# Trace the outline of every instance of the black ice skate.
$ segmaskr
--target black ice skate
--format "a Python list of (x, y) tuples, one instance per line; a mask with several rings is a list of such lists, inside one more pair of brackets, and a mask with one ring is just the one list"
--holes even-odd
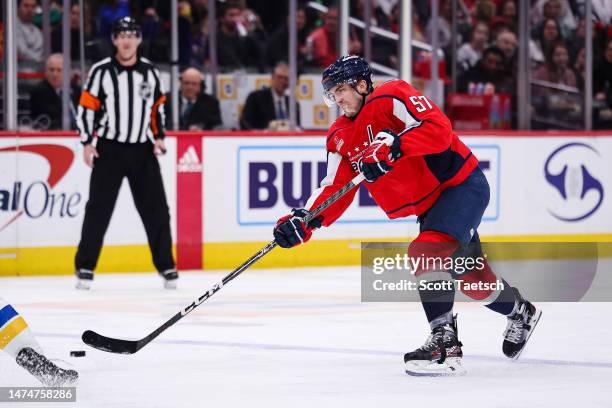
[(51, 387), (58, 387), (72, 385), (78, 380), (78, 373), (74, 370), (67, 370), (59, 367), (42, 355), (33, 350), (32, 348), (26, 347), (19, 352), (16, 358), (17, 363), (40, 381), (43, 385)]
[(176, 270), (177, 269), (170, 269), (160, 272), (159, 272), (162, 277), (164, 280), (164, 288), (167, 289), (176, 289), (177, 287), (178, 274)]
[(525, 347), (541, 316), (542, 312), (529, 302), (523, 299), (515, 288), (515, 291), (519, 304), (516, 312), (508, 317), (507, 327), (504, 333), (504, 339), (502, 347), (503, 352), (506, 356), (515, 360), (518, 359)]
[(462, 344), (458, 339), (458, 334), (455, 314), (452, 324), (446, 324), (435, 327), (430, 335), (424, 345), (412, 352), (405, 354), (404, 358), (406, 374), (416, 376), (451, 376), (462, 375), (466, 372), (462, 365), (462, 352), (461, 348)]
[(93, 271), (85, 269), (80, 268), (75, 271), (75, 274), (77, 278), (76, 288), (83, 290), (89, 290), (94, 276)]

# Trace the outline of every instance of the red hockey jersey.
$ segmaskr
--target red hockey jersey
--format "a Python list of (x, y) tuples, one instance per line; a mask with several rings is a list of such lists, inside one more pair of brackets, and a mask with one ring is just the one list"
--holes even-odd
[[(331, 126), (327, 135), (327, 174), (321, 183), (321, 187), (313, 192), (305, 207), (309, 210), (317, 206), (354, 177), (358, 171), (358, 161), (377, 133), (387, 128), (397, 134), (404, 132), (401, 138), (402, 157), (393, 163), (393, 169), (372, 183), (365, 184), (373, 198), (391, 219), (422, 214), (433, 205), (442, 191), (451, 186), (461, 184), (478, 164), (478, 160), (453, 131), (449, 120), (439, 108), (405, 81), (393, 80), (380, 85), (368, 98), (362, 109), (355, 118), (339, 117)], [(351, 203), (358, 189), (354, 189), (321, 214), (323, 226), (328, 226), (338, 219)]]

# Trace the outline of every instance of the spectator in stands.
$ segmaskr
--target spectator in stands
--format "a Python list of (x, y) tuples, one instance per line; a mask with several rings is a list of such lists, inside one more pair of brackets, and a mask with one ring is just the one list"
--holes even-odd
[[(61, 26), (62, 22), (63, 10), (63, 0), (49, 0), (49, 21), (52, 29), (56, 26)], [(37, 7), (37, 13), (33, 19), (33, 23), (42, 30), (43, 18), (42, 7), (40, 7), (41, 0), (37, 0), (39, 7)]]
[(513, 79), (504, 69), (504, 54), (498, 47), (490, 47), (483, 51), (483, 55), (480, 61), (473, 67), (459, 77), (458, 84), (458, 92), (467, 93), (472, 84), (492, 84), (494, 93), (514, 93), (515, 89), (515, 85)]
[(260, 16), (253, 11), (253, 10), (249, 8), (244, 8), (242, 15), (242, 20), (247, 31), (248, 35), (252, 36), (259, 44), (265, 45), (268, 41), (268, 32), (262, 24)]
[[(370, 35), (371, 51), (371, 61), (389, 67), (397, 67), (398, 62), (397, 57), (398, 46), (396, 41), (377, 35)], [(381, 1), (370, 1), (370, 26), (377, 27), (386, 30), (391, 30), (392, 24), (390, 14), (385, 13), (385, 8)], [(351, 16), (357, 18), (358, 20), (365, 21), (365, 4), (364, 0), (351, 0), (350, 4)], [(351, 33), (354, 38), (364, 39), (364, 30), (355, 26), (351, 26)], [(387, 4), (390, 13), (392, 5)], [(412, 13), (413, 19), (417, 13)]]
[[(33, 88), (30, 94), (30, 114), (35, 128), (47, 130), (48, 129), (62, 129), (62, 96), (63, 74), (63, 55), (56, 53), (49, 56), (46, 62), (43, 80)], [(76, 129), (75, 122), (75, 108), (78, 104), (78, 100), (80, 93), (79, 89), (75, 86), (71, 86), (71, 91), (70, 106), (69, 106), (71, 122), (70, 129)]]
[(470, 41), (462, 45), (457, 52), (457, 62), (461, 72), (464, 72), (475, 65), (480, 59), (489, 39), (489, 25), (484, 21), (477, 21), (472, 30)]
[[(423, 27), (417, 13), (412, 13), (412, 35), (413, 39), (418, 41), (427, 42), (427, 39)], [(399, 34), (400, 24), (400, 18), (401, 6), (399, 2), (392, 7), (391, 21), (392, 31)]]
[(544, 20), (543, 24), (540, 26), (540, 30), (535, 39), (530, 39), (529, 46), (529, 53), (532, 61), (538, 65), (545, 62), (545, 56), (551, 52), (553, 45), (563, 40), (562, 39), (559, 23), (554, 19), (549, 18)]
[(208, 43), (209, 37), (209, 31), (207, 19), (202, 19), (193, 25), (193, 38), (191, 55), (192, 59), (190, 65), (199, 69), (204, 69), (204, 67), (208, 62), (209, 53), (208, 55), (209, 47)]
[(198, 24), (202, 23), (207, 19), (208, 13), (208, 0), (193, 0), (191, 4), (193, 18), (194, 20), (194, 24)]
[(439, 12), (438, 21), (434, 21), (430, 18), (426, 27), (426, 34), (428, 42), (432, 42), (434, 28), (438, 30), (438, 41), (439, 47), (444, 48), (448, 47), (451, 43), (452, 29), (451, 30), (452, 12), (452, 4), (450, 0), (441, 0), (439, 6)]
[[(569, 64), (569, 51), (567, 45), (563, 42), (558, 42), (547, 55), (545, 64), (539, 67), (533, 75), (534, 81), (531, 93), (531, 103), (534, 113), (531, 124), (535, 128), (563, 128), (562, 123), (571, 123), (577, 121), (578, 124), (582, 123), (582, 116), (579, 112), (583, 99), (579, 92), (575, 75)], [(559, 88), (559, 86), (569, 87), (570, 89)], [(536, 81), (546, 81), (542, 85)]]
[(262, 44), (258, 43), (254, 37), (250, 35), (243, 20), (243, 8), (239, 2), (225, 2), (219, 9), (218, 19), (219, 21), (219, 28), (217, 36), (217, 53), (219, 65), (223, 67), (229, 68), (262, 67)]
[[(412, 2), (413, 10), (413, 15), (417, 13), (417, 18), (422, 28), (426, 27), (431, 8), (430, 5), (430, 0), (415, 0)], [(397, 22), (399, 21), (400, 7), (400, 1), (396, 1), (390, 13), (393, 19)], [(393, 17), (396, 12), (394, 10), (397, 6), (397, 17)]]
[(494, 40), (493, 45), (501, 49), (504, 54), (506, 61), (512, 64), (516, 62), (516, 50), (518, 46), (518, 40), (515, 33), (509, 30), (506, 30), (499, 32)]
[[(170, 18), (171, 14), (171, 1), (148, 0), (130, 1), (131, 9), (141, 22), (142, 32), (142, 41), (139, 51), (139, 55), (154, 61), (169, 61), (171, 28)], [(185, 0), (177, 0), (178, 63), (179, 67), (186, 67), (190, 65), (192, 60), (193, 38), (194, 9), (191, 1)]]
[[(391, 30), (391, 24), (390, 17), (384, 10), (381, 2), (375, 0), (370, 2), (371, 13), (371, 19), (370, 24), (379, 28), (387, 30)], [(350, 0), (350, 7), (351, 15), (359, 20), (364, 21), (365, 5), (364, 0)]]
[[(331, 7), (325, 15), (323, 26), (313, 31), (307, 38), (308, 49), (308, 53), (315, 65), (319, 67), (324, 68), (328, 66), (338, 58), (337, 48), (338, 20), (338, 12), (337, 8)], [(349, 54), (360, 54), (362, 46), (357, 38), (351, 37), (349, 44)]]
[(192, 10), (190, 2), (185, 0), (183, 0), (177, 3), (178, 11), (178, 35), (179, 67), (184, 67), (189, 66), (192, 56), (192, 45), (193, 41), (192, 28), (193, 21)]
[(594, 69), (593, 84), (593, 88), (596, 101), (612, 101), (612, 38), (609, 38), (606, 43), (606, 48), (604, 49), (603, 58), (596, 62)]
[(612, 37), (606, 41), (606, 46), (603, 53), (603, 58), (596, 63), (594, 71), (593, 84), (594, 96), (595, 102), (594, 106), (595, 110), (594, 115), (595, 117), (594, 124), (596, 128), (612, 128)]
[[(78, 3), (74, 3), (71, 7), (70, 12), (70, 36), (71, 60), (75, 61), (80, 59), (80, 7)], [(53, 27), (51, 35), (51, 51), (54, 53), (62, 53), (63, 48), (62, 33), (62, 24)], [(84, 39), (87, 43), (91, 33), (91, 26), (87, 23), (87, 19), (84, 20)]]
[(494, 17), (489, 26), (489, 38), (492, 40), (498, 36), (496, 35), (504, 31), (511, 31), (512, 27), (507, 23), (505, 18), (501, 17)]
[[(205, 93), (205, 83), (203, 74), (197, 68), (189, 67), (183, 71), (180, 77), (179, 102), (179, 124), (178, 129), (183, 130), (210, 130), (222, 124), (219, 102), (216, 97)], [(172, 102), (166, 102), (168, 123), (172, 126), (172, 112), (171, 110)]]
[(514, 31), (511, 25), (507, 22), (505, 18), (497, 16), (493, 19), (489, 27), (490, 29), (490, 36), (489, 36), (492, 40), (496, 39), (498, 34), (504, 31)]
[(0, 22), (0, 60), (3, 60), (4, 56), (4, 28), (2, 22)]
[[(268, 66), (274, 66), (281, 61), (288, 61), (289, 34), (288, 19), (279, 29), (272, 34), (267, 46), (266, 58)], [(307, 59), (308, 53), (308, 49), (306, 44), (306, 40), (308, 35), (307, 26), (307, 17), (304, 7), (299, 7), (296, 14), (297, 35), (298, 57), (297, 55), (298, 66), (303, 66)]]
[(100, 7), (97, 14), (97, 21), (96, 25), (98, 29), (98, 36), (111, 44), (111, 28), (115, 21), (123, 17), (130, 16), (131, 14), (129, 4), (129, 0), (102, 0), (101, 3), (104, 3)]
[(602, 22), (602, 23), (607, 25), (612, 24), (612, 1), (608, 0), (591, 0), (592, 6), (593, 14), (597, 20)]
[[(241, 130), (263, 129), (267, 129), (270, 125), (272, 121), (277, 120), (284, 121), (289, 119), (289, 98), (286, 94), (289, 84), (289, 68), (286, 64), (281, 62), (275, 67), (271, 77), (271, 88), (265, 88), (251, 92), (248, 96), (245, 103), (240, 121)], [(297, 122), (299, 126), (299, 105), (296, 101)]]
[(544, 65), (540, 66), (534, 74), (534, 79), (536, 79), (553, 83), (573, 87), (577, 87), (575, 75), (569, 64), (569, 51), (567, 46), (562, 42), (557, 42), (552, 48), (547, 55), (546, 62)]
[[(139, 51), (140, 55), (153, 61), (169, 61), (170, 39), (169, 15), (171, 12), (169, 2), (157, 2), (154, 4), (142, 4), (146, 2), (141, 0), (142, 15), (141, 19), (142, 37), (142, 42)], [(185, 9), (182, 4), (177, 4), (178, 8), (178, 24), (179, 50), (179, 65), (185, 65), (185, 59), (189, 54), (188, 46), (191, 41), (189, 37), (191, 33), (189, 23), (184, 16)]]
[(586, 67), (586, 54), (584, 46), (578, 51), (574, 66), (573, 68), (576, 78), (577, 87), (582, 91), (584, 91), (584, 83)]
[(575, 30), (577, 23), (568, 0), (538, 0), (532, 8), (531, 12), (532, 16), (532, 23), (538, 31), (538, 24), (544, 19), (552, 18), (556, 20), (563, 30), (562, 35), (567, 38), (571, 30)]
[(30, 68), (38, 71), (38, 69), (43, 57), (43, 38), (41, 30), (37, 26), (33, 24), (33, 20), (36, 13), (36, 9), (38, 5), (37, 0), (18, 0), (17, 18), (16, 25), (16, 38), (18, 59), (20, 63), (20, 69), (26, 69)]
[(558, 23), (561, 36), (565, 39), (571, 38), (571, 32), (577, 28), (577, 22), (573, 15), (571, 8), (567, 0), (541, 0), (539, 4), (537, 3), (532, 9), (532, 18), (534, 22), (532, 25), (532, 35), (535, 35), (540, 32), (541, 26), (546, 19), (553, 19)]
[[(412, 12), (412, 39), (423, 42), (428, 42), (424, 32), (423, 25), (420, 20), (418, 12)], [(400, 19), (401, 5), (399, 1), (391, 7), (390, 19), (391, 31), (395, 33), (399, 33), (400, 23)], [(397, 48), (394, 52), (390, 53), (389, 58), (389, 65), (393, 68), (399, 68), (399, 60), (397, 54)], [(413, 5), (416, 7), (417, 4)]]
[(538, 0), (534, 6), (534, 14), (533, 18), (551, 18), (556, 20), (560, 22), (562, 7), (561, 0)]
[[(245, 3), (259, 18), (263, 27), (270, 33), (275, 31), (277, 28), (282, 26), (288, 15), (289, 11), (289, 1), (285, 0), (241, 0), (243, 4)], [(298, 3), (306, 3), (302, 0), (298, 0)], [(198, 0), (201, 1), (209, 1), (207, 0)]]
[(499, 16), (503, 18), (511, 27), (512, 31), (516, 30), (518, 23), (518, 18), (516, 0), (504, 0), (500, 3), (499, 12)]
[(497, 13), (497, 8), (496, 3), (491, 0), (479, 0), (475, 6), (475, 14), (474, 18), (477, 22), (479, 20), (484, 21), (491, 24)]
[(579, 50), (583, 48), (585, 44), (586, 28), (586, 20), (581, 18), (577, 25), (576, 29), (571, 36), (567, 40), (567, 44), (570, 50), (570, 55), (572, 60), (575, 60)]
[(506, 73), (513, 77), (516, 77), (518, 65), (517, 49), (518, 45), (518, 40), (514, 32), (507, 29), (497, 33), (492, 45), (497, 46), (503, 53), (505, 58), (504, 65)]

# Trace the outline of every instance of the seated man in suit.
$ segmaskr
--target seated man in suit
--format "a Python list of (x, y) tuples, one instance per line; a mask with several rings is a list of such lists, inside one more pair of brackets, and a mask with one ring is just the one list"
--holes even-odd
[[(44, 130), (57, 130), (62, 128), (62, 97), (61, 93), (63, 84), (63, 57), (61, 53), (52, 54), (47, 58), (45, 66), (44, 79), (33, 88), (30, 93), (30, 115), (32, 119), (34, 128)], [(76, 129), (75, 122), (75, 108), (78, 104), (78, 100), (80, 93), (77, 87), (71, 86), (71, 96), (69, 105), (70, 113), (70, 129)]]
[[(195, 68), (190, 67), (184, 70), (180, 77), (179, 102), (179, 130), (210, 130), (222, 124), (219, 101), (214, 96), (204, 93), (205, 84), (203, 74)], [(172, 116), (171, 107), (172, 103), (166, 103), (167, 111), (166, 117), (169, 124), (172, 129)]]
[[(279, 120), (289, 120), (289, 98), (286, 92), (289, 86), (289, 67), (284, 63), (279, 63), (275, 67), (271, 77), (271, 88), (265, 88), (251, 92), (248, 96), (245, 103), (240, 121), (241, 130), (254, 130), (267, 129), (272, 121)], [(297, 122), (299, 126), (299, 105), (296, 101), (296, 108)]]

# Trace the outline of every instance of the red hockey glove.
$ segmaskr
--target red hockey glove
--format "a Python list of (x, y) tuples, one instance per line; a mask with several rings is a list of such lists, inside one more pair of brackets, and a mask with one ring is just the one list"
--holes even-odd
[(363, 174), (367, 182), (372, 183), (392, 169), (392, 163), (403, 155), (400, 149), (400, 137), (389, 129), (382, 129), (366, 150), (363, 156), (359, 162), (359, 169)]
[(276, 224), (273, 233), (275, 240), (279, 246), (286, 248), (290, 248), (306, 242), (311, 238), (313, 230), (321, 227), (321, 220), (317, 218), (313, 219), (307, 224), (304, 219), (311, 213), (304, 209), (292, 209), (292, 213), (280, 218)]

